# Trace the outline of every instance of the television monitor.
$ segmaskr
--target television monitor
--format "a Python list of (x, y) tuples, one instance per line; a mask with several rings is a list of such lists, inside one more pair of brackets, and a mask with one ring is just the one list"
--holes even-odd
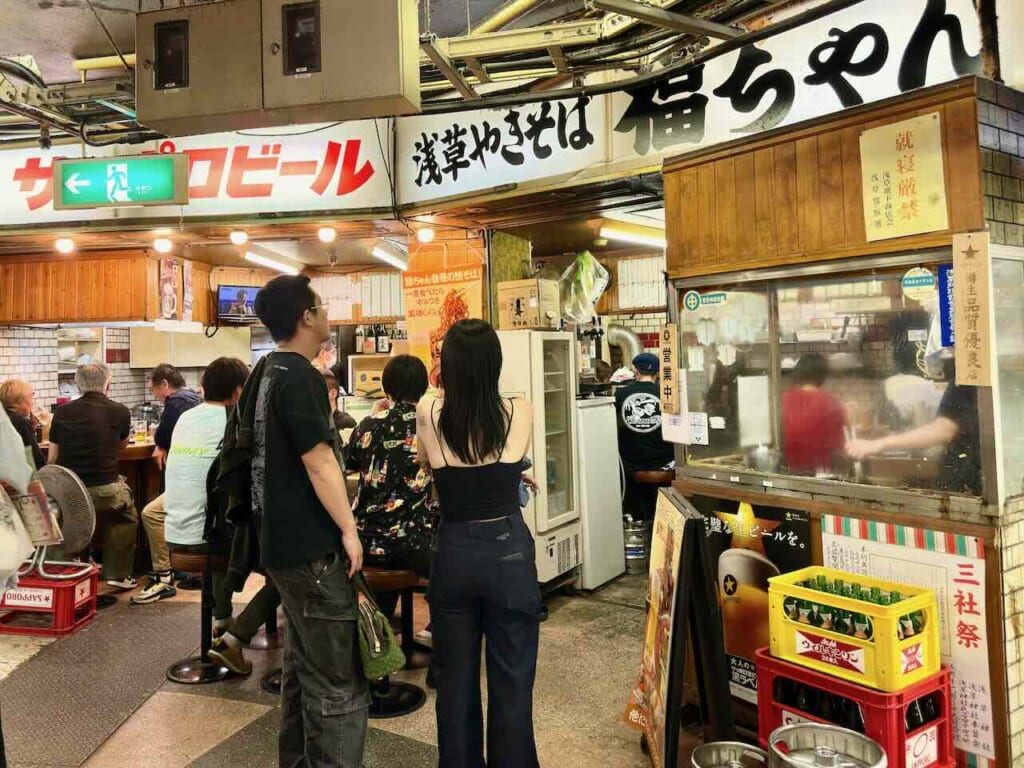
[(220, 320), (230, 322), (240, 322), (249, 323), (258, 321), (253, 307), (258, 288), (249, 286), (241, 286), (219, 285), (217, 293), (217, 315)]

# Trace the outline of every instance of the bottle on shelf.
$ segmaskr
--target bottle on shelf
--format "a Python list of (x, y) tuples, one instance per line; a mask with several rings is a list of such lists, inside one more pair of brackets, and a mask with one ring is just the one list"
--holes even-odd
[(386, 327), (383, 323), (377, 326), (376, 347), (376, 351), (380, 354), (386, 354), (389, 350), (389, 339), (386, 331)]
[(850, 730), (863, 734), (865, 730), (865, 725), (861, 708), (858, 702), (847, 699), (843, 718), (841, 724)]
[(365, 340), (366, 333), (364, 327), (361, 325), (357, 325), (355, 332), (355, 354), (362, 354)]
[(793, 706), (799, 710), (809, 715), (816, 716), (810, 688), (804, 684), (796, 683), (795, 686), (796, 688), (793, 700)]
[(925, 724), (925, 719), (920, 704), (920, 700), (914, 700), (908, 707), (905, 719), (906, 732), (910, 733), (917, 730)]
[(934, 694), (923, 697), (919, 700), (922, 714), (926, 724), (935, 720), (939, 719), (940, 714), (938, 704), (936, 700), (936, 696)]
[(376, 352), (376, 337), (375, 326), (371, 325), (369, 328), (364, 340), (362, 352), (365, 354), (372, 354)]

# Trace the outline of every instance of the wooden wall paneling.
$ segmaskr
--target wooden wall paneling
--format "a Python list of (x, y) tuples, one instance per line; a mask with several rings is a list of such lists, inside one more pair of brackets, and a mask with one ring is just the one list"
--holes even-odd
[(736, 203), (735, 158), (725, 158), (713, 165), (716, 200), (716, 211), (715, 221), (716, 227), (717, 253), (722, 260), (733, 261), (738, 258), (736, 233), (738, 222)]
[(842, 157), (842, 175), (843, 215), (848, 245), (857, 242), (866, 236), (863, 200), (863, 187), (860, 160), (860, 139), (861, 129), (857, 126), (844, 128), (839, 132)]
[(819, 173), (817, 143), (817, 136), (797, 139), (795, 144), (797, 183), (796, 216), (799, 228), (798, 236), (799, 250), (803, 252), (812, 252), (820, 250), (822, 246), (820, 196), (818, 181)]
[(699, 236), (699, 246), (692, 263), (696, 266), (703, 266), (708, 263), (712, 263), (717, 252), (716, 213), (716, 197), (714, 168), (708, 164), (697, 168), (697, 221)]
[(142, 319), (146, 317), (147, 303), (147, 258), (143, 255), (136, 255), (131, 261), (131, 283), (133, 287), (130, 298), (131, 302), (130, 315), (134, 318)]
[(838, 130), (821, 134), (817, 137), (818, 171), (820, 209), (821, 247), (826, 249), (845, 246), (850, 242), (846, 232), (844, 214), (845, 200), (843, 192), (843, 176), (841, 136)]
[(755, 200), (753, 205), (755, 238), (754, 253), (769, 257), (775, 256), (778, 252), (775, 219), (777, 205), (774, 179), (775, 173), (774, 155), (772, 149), (761, 149), (753, 152), (754, 168), (753, 176)]
[(5, 321), (9, 321), (13, 316), (13, 300), (14, 264), (0, 264), (0, 320)]
[(749, 152), (736, 156), (734, 169), (735, 203), (736, 214), (735, 219), (735, 241), (738, 258), (751, 258), (757, 254), (756, 209), (755, 155)]
[(692, 258), (700, 252), (700, 238), (701, 234), (699, 222), (700, 212), (698, 204), (698, 170), (690, 168), (674, 175), (678, 182), (678, 203), (673, 214), (673, 224), (667, 228), (667, 233), (673, 235), (669, 240), (669, 249), (666, 254), (667, 264), (682, 264), (683, 259), (687, 257)]
[(64, 317), (81, 317), (82, 298), (79, 288), (79, 272), (77, 262), (62, 262), (62, 283), (65, 294), (63, 307)]
[(949, 225), (952, 232), (976, 230), (986, 227), (983, 208), (982, 182), (977, 106), (975, 99), (963, 99), (944, 105), (942, 113), (942, 132), (945, 155), (944, 169), (949, 210)]
[[(681, 172), (676, 174), (663, 176), (663, 182), (666, 205), (666, 220), (671, 218), (678, 233), (677, 238), (667, 238), (666, 251), (666, 263), (675, 265), (680, 259), (679, 252), (681, 241), (686, 235), (689, 228), (684, 220), (682, 213), (683, 206), (678, 204), (669, 210), (666, 202), (670, 197), (677, 201), (687, 200), (682, 191), (683, 181), (686, 172)], [(599, 314), (607, 314), (608, 297), (615, 292), (615, 281), (613, 280), (609, 288), (596, 304), (595, 308)]]
[(778, 145), (773, 150), (775, 177), (775, 196), (776, 200), (775, 219), (775, 229), (777, 240), (777, 255), (781, 256), (799, 250), (800, 234), (799, 236), (800, 225), (797, 214), (798, 196), (796, 146), (792, 143)]
[(13, 312), (13, 319), (17, 322), (21, 323), (26, 321), (28, 315), (26, 303), (26, 282), (27, 266), (24, 262), (15, 265), (13, 280), (14, 291)]
[(114, 319), (129, 319), (131, 286), (129, 282), (131, 274), (129, 258), (115, 260), (109, 260), (104, 265), (105, 280), (102, 288), (104, 301), (104, 315)]
[(59, 266), (57, 262), (51, 261), (45, 264), (45, 276), (44, 281), (45, 289), (45, 293), (43, 297), (44, 307), (43, 317), (47, 318), (58, 316), (61, 308), (61, 300), (59, 280)]
[(192, 265), (193, 299), (193, 320), (208, 325), (212, 323), (214, 315), (213, 303), (215, 294), (211, 293), (211, 267), (194, 261)]
[(44, 291), (45, 265), (41, 262), (26, 265), (25, 292), (26, 321), (37, 322), (44, 308), (42, 298)]
[(160, 264), (159, 259), (152, 256), (147, 255), (146, 260), (146, 280), (145, 299), (146, 303), (145, 320), (155, 320), (160, 317), (159, 284), (159, 272)]

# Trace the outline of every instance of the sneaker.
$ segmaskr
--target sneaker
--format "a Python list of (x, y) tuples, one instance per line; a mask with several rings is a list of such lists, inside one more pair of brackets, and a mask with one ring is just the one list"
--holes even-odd
[(219, 637), (214, 642), (209, 653), (211, 657), (225, 666), (232, 672), (239, 675), (246, 676), (252, 672), (252, 664), (246, 660), (241, 648), (231, 646), (223, 637)]
[(131, 576), (117, 580), (111, 579), (106, 581), (106, 585), (122, 590), (132, 590), (138, 586), (138, 580)]
[(159, 579), (153, 579), (149, 583), (141, 592), (131, 597), (129, 601), (133, 604), (144, 604), (151, 603), (176, 596), (177, 590), (174, 586)]
[(414, 636), (415, 643), (429, 649), (433, 649), (432, 633), (429, 629), (425, 629), (416, 633)]

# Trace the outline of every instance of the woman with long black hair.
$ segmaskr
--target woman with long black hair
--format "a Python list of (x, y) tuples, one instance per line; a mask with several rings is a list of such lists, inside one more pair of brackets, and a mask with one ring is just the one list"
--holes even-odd
[[(433, 543), (429, 598), (433, 630), (440, 766), (455, 768), (538, 768), (532, 717), (532, 702), (542, 605), (536, 570), (534, 541), (521, 516), (518, 493), (522, 462), (531, 442), (532, 407), (525, 399), (500, 397), (498, 384), (502, 363), (501, 345), (493, 328), (483, 320), (463, 320), (447, 330), (441, 353), (442, 398), (424, 397), (417, 407), (419, 455), (431, 465), (440, 502), (441, 522)], [(488, 687), (487, 758), (485, 763), (480, 678), (481, 645), (485, 639)]]

